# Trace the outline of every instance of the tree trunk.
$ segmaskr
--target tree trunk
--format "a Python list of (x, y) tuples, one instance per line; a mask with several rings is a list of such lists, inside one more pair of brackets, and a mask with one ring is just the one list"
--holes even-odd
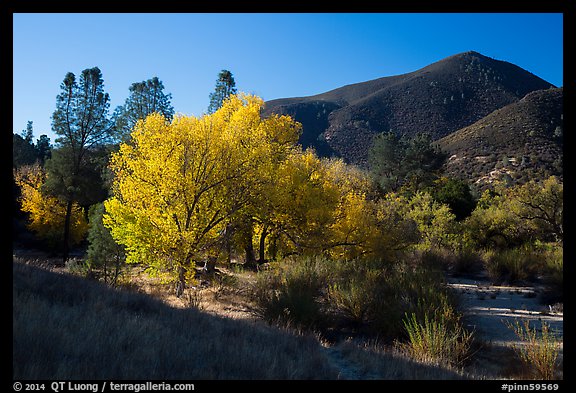
[(225, 228), (225, 232), (224, 236), (227, 259), (228, 266), (229, 265), (231, 264), (232, 244), (231, 240), (232, 234), (232, 226), (228, 223)]
[(261, 264), (265, 262), (265, 241), (266, 237), (268, 234), (268, 227), (264, 226), (263, 230), (260, 236), (259, 247), (259, 258), (258, 263)]
[(277, 241), (278, 237), (277, 235), (273, 235), (273, 236), (271, 239), (271, 243), (269, 249), (269, 253), (271, 260), (276, 260), (277, 256), (278, 247), (277, 246)]
[(256, 260), (254, 250), (251, 239), (245, 244), (244, 250), (245, 248), (245, 262), (246, 266), (254, 267), (256, 264)]
[(204, 265), (203, 270), (206, 273), (211, 273), (215, 272), (216, 266), (217, 257), (211, 256), (209, 256), (206, 260)]
[(179, 299), (182, 294), (183, 294), (185, 287), (186, 281), (185, 274), (186, 270), (183, 266), (179, 266), (178, 271), (178, 281), (176, 284), (176, 295)]
[(71, 218), (73, 203), (72, 199), (70, 198), (67, 203), (64, 227), (63, 251), (63, 263), (67, 262), (69, 255), (69, 246), (70, 230)]
[(252, 241), (253, 237), (253, 227), (252, 220), (248, 219), (246, 222), (246, 227), (243, 229), (244, 233), (244, 238), (245, 262), (245, 266), (255, 268), (256, 266), (256, 261), (254, 249)]

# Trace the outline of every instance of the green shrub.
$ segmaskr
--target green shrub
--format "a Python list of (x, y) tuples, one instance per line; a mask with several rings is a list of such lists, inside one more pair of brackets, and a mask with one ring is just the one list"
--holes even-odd
[(546, 287), (546, 291), (544, 295), (545, 299), (548, 304), (563, 302), (563, 248), (561, 243), (547, 243), (540, 245), (542, 250), (543, 270), (544, 282)]
[(479, 273), (478, 272), (483, 269), (483, 259), (479, 252), (473, 248), (468, 246), (463, 247), (459, 247), (454, 251), (446, 248), (440, 249), (431, 249), (423, 252), (421, 256), (421, 261), (422, 265), (435, 269), (442, 269), (456, 275)]
[(254, 287), (254, 300), (258, 315), (271, 322), (276, 322), (321, 330), (326, 327), (345, 326), (351, 327), (355, 332), (375, 336), (387, 341), (399, 338), (405, 338), (406, 334), (402, 320), (404, 315), (414, 313), (421, 321), (426, 316), (437, 315), (455, 327), (459, 319), (452, 297), (445, 284), (442, 271), (417, 263), (410, 263), (405, 256), (399, 261), (367, 260), (336, 261), (319, 258), (299, 258), (273, 263), (271, 271), (261, 272)]
[(402, 319), (405, 313), (415, 313), (420, 317), (430, 314), (442, 314), (448, 319), (453, 319), (456, 315), (452, 300), (445, 286), (440, 271), (421, 265), (412, 266), (408, 263), (399, 261), (393, 264), (387, 264), (372, 262), (351, 261), (347, 271), (342, 271), (335, 277), (336, 281), (329, 286), (328, 293), (328, 301), (337, 313), (356, 325), (371, 333), (386, 339), (401, 337), (404, 333)]
[(90, 268), (88, 264), (84, 260), (75, 258), (69, 258), (65, 263), (65, 267), (68, 272), (72, 274), (87, 278), (90, 277)]
[(425, 313), (423, 320), (419, 320), (415, 313), (406, 316), (403, 322), (407, 333), (409, 337), (408, 343), (399, 345), (415, 360), (437, 364), (446, 363), (456, 366), (461, 365), (468, 355), (472, 338), (472, 334), (464, 330), (460, 324), (456, 324), (442, 316), (430, 317)]
[(515, 345), (514, 348), (522, 361), (528, 368), (529, 372), (534, 379), (550, 380), (555, 378), (556, 372), (558, 365), (557, 360), (560, 347), (560, 343), (550, 331), (549, 325), (543, 322), (541, 326), (541, 333), (539, 336), (536, 328), (531, 328), (528, 320), (524, 320), (522, 324), (517, 321), (513, 324), (508, 325), (522, 341), (524, 345)]
[(349, 280), (337, 283), (331, 284), (328, 291), (328, 297), (331, 304), (337, 309), (343, 312), (346, 317), (358, 324), (367, 322), (369, 315), (371, 306), (370, 301), (373, 294), (374, 281), (379, 276), (376, 272), (372, 272), (366, 276), (357, 274), (352, 276)]
[(312, 328), (318, 325), (322, 319), (322, 313), (319, 298), (321, 289), (326, 285), (327, 273), (325, 266), (326, 261), (321, 258), (294, 258), (271, 264), (272, 268), (259, 274), (253, 290), (252, 296), (256, 306), (256, 313), (269, 322), (277, 322), (288, 325), (294, 324), (303, 327)]
[(542, 271), (542, 260), (539, 252), (529, 245), (496, 252), (487, 253), (486, 268), (491, 279), (496, 282), (506, 281), (510, 283), (515, 283), (533, 279)]
[(445, 269), (453, 263), (453, 259), (454, 254), (450, 250), (444, 249), (433, 248), (428, 250), (422, 251), (419, 257), (421, 265), (427, 268), (436, 269)]
[[(402, 292), (395, 282), (398, 273), (391, 269), (364, 268), (356, 270), (346, 275), (341, 275), (336, 282), (330, 285), (328, 291), (328, 301), (334, 311), (361, 329), (370, 333), (385, 337), (396, 336), (400, 328), (399, 322), (402, 314)], [(352, 265), (359, 265), (357, 261)]]

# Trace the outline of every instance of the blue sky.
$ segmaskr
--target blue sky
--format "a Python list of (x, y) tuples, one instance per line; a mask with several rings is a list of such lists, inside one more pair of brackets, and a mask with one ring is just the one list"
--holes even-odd
[(25, 129), (28, 120), (33, 120), (35, 137), (45, 133), (54, 141), (51, 131), (51, 119), (62, 80), (68, 71), (79, 75), (83, 69), (98, 66), (102, 72), (106, 91), (111, 95), (111, 112), (127, 98), (129, 85), (157, 76), (164, 83), (165, 91), (172, 94), (172, 103), (177, 113), (201, 116), (206, 110), (219, 70), (228, 69), (234, 74), (238, 90), (259, 95), (265, 100), (285, 97), (313, 95), (352, 83), (410, 72), (454, 54), (471, 50), (518, 65), (557, 86), (563, 86), (563, 14), (520, 13), (516, 14), (434, 14), (193, 14), (97, 14), (18, 13), (13, 15), (13, 133)]

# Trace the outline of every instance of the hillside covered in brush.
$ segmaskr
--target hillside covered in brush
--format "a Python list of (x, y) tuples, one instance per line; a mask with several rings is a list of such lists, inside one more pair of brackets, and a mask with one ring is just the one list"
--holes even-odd
[(471, 125), (463, 128), (439, 140), (438, 143), (441, 149), (448, 154), (449, 159), (446, 165), (446, 171), (449, 176), (468, 180), (475, 183), (481, 188), (497, 180), (522, 183), (533, 178), (545, 178), (551, 175), (562, 176), (563, 147), (563, 88), (553, 88), (529, 93), (519, 101), (497, 110)]
[(264, 116), (274, 113), (290, 115), (303, 124), (303, 133), (299, 141), (304, 147), (313, 146), (321, 156), (337, 155), (345, 158), (348, 162), (362, 165), (366, 163), (367, 154), (375, 134), (392, 131), (400, 135), (413, 136), (419, 133), (429, 133), (435, 141), (481, 119), (496, 110), (519, 100), (530, 92), (553, 87), (550, 83), (511, 63), (490, 58), (472, 51), (451, 56), (416, 71), (402, 75), (386, 77), (349, 85), (315, 96), (277, 99), (266, 102)]

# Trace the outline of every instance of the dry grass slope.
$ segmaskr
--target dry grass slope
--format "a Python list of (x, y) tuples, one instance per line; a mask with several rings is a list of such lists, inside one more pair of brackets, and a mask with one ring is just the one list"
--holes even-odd
[(190, 308), (175, 308), (149, 295), (110, 288), (102, 284), (64, 273), (58, 273), (24, 263), (16, 257), (13, 266), (13, 378), (18, 380), (43, 379), (114, 379), (179, 380), (219, 379), (266, 380), (307, 379), (325, 380), (344, 379), (463, 379), (471, 377), (455, 369), (416, 362), (403, 355), (360, 343), (346, 342), (333, 346), (320, 342), (314, 334), (305, 334), (268, 325), (263, 322), (228, 318)]
[(338, 373), (328, 365), (316, 338), (247, 322), (223, 318), (190, 309), (174, 309), (146, 295), (114, 290), (94, 282), (64, 274), (57, 274), (33, 267), (14, 263), (13, 271), (13, 379), (264, 379), (335, 379)]

